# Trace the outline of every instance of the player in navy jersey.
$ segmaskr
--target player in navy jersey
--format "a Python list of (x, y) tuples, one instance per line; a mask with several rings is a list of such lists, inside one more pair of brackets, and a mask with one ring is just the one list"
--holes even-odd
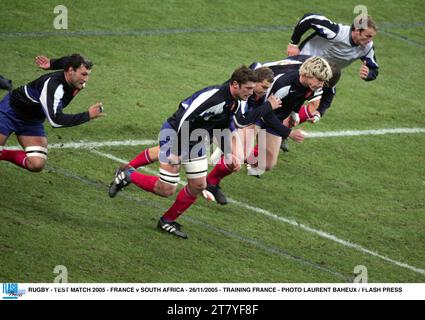
[[(318, 123), (330, 106), (336, 93), (336, 87), (341, 75), (341, 69), (334, 63), (330, 63), (332, 71), (332, 78), (328, 81), (326, 81), (322, 89), (322, 93), (320, 98), (309, 102), (308, 104), (300, 106), (294, 109), (294, 113), (291, 113), (291, 116), (284, 120), (285, 126), (292, 127), (297, 125), (306, 121), (313, 123)], [(299, 55), (293, 56), (281, 60), (270, 62), (261, 63), (257, 62), (252, 63), (250, 67), (255, 70), (260, 67), (268, 67), (277, 75), (286, 73), (292, 70), (299, 70), (300, 65), (312, 56), (306, 55)], [(288, 145), (287, 143), (288, 139), (282, 139), (281, 149), (285, 152), (289, 151)], [(275, 131), (281, 131), (279, 123), (278, 124), (275, 119), (269, 119), (274, 121), (271, 127), (275, 127)]]
[[(305, 135), (299, 130), (294, 130), (283, 124), (283, 120), (287, 119), (292, 112), (298, 112), (305, 100), (312, 101), (319, 100), (321, 96), (323, 84), (332, 78), (332, 71), (330, 65), (325, 59), (318, 57), (310, 57), (302, 63), (300, 67), (289, 70), (285, 73), (275, 75), (274, 81), (265, 98), (270, 95), (274, 95), (282, 100), (282, 107), (262, 116), (262, 118), (257, 124), (260, 128), (266, 130), (265, 141), (261, 144), (266, 147), (261, 150), (264, 152), (258, 152), (258, 147), (254, 148), (251, 155), (249, 149), (244, 152), (249, 164), (255, 164), (252, 159), (257, 159), (255, 173), (250, 174), (257, 175), (270, 170), (276, 165), (282, 138), (285, 139), (296, 132), (298, 136), (294, 141), (299, 142), (303, 141)], [(214, 170), (207, 176), (208, 185), (206, 189), (214, 196), (212, 198), (208, 193), (204, 192), (204, 196), (208, 199), (213, 199), (223, 205), (227, 203), (226, 197), (218, 185), (225, 176), (231, 174), (230, 170), (226, 171), (216, 172)], [(245, 132), (244, 136), (244, 140), (250, 139), (249, 134)]]
[[(174, 221), (194, 203), (198, 195), (205, 189), (208, 164), (206, 149), (210, 144), (217, 129), (221, 132), (228, 130), (228, 134), (222, 136), (231, 145), (232, 135), (229, 129), (232, 121), (236, 126), (247, 125), (255, 121), (254, 117), (258, 117), (280, 106), (280, 100), (273, 96), (259, 107), (260, 113), (239, 113), (240, 108), (245, 109), (248, 98), (252, 95), (257, 78), (253, 70), (246, 67), (240, 67), (234, 71), (229, 82), (219, 86), (208, 87), (197, 92), (182, 101), (177, 111), (164, 123), (159, 136), (160, 147), (158, 157), (160, 161), (160, 177), (141, 174), (129, 166), (117, 169), (114, 180), (111, 184), (109, 194), (112, 198), (120, 190), (131, 182), (143, 189), (161, 196), (168, 197), (175, 193), (179, 178), (180, 164), (184, 167), (188, 183), (178, 194), (175, 203), (163, 214), (158, 223), (158, 229), (182, 238), (187, 238), (187, 234), (181, 230), (181, 225)], [(227, 151), (228, 165), (231, 170), (237, 170), (240, 166), (240, 159), (233, 155), (231, 149)]]
[[(334, 63), (328, 63), (331, 67), (332, 71), (332, 78), (324, 84), (322, 90), (323, 92), (320, 100), (317, 100), (317, 104), (315, 104), (313, 109), (307, 110), (311, 112), (309, 121), (314, 123), (318, 122), (325, 113), (329, 108), (333, 100), (336, 93), (336, 85), (340, 78), (341, 74), (341, 70), (339, 66)], [(309, 55), (299, 55), (295, 56), (291, 56), (281, 60), (261, 63), (257, 62), (252, 63), (249, 67), (255, 70), (261, 67), (267, 67), (271, 69), (275, 75), (283, 74), (288, 72), (292, 70), (299, 70), (300, 66), (309, 58), (312, 57)], [(319, 118), (314, 119), (315, 114)]]
[[(274, 75), (272, 70), (266, 67), (262, 68), (258, 68), (254, 70), (257, 80), (252, 94), (248, 99), (247, 103), (243, 105), (243, 108), (238, 108), (236, 113), (233, 118), (238, 123), (239, 127), (250, 125), (260, 119), (265, 112), (264, 106), (261, 106), (268, 101), (264, 97), (272, 84)], [(158, 161), (159, 153), (159, 146), (155, 146), (143, 150), (140, 154), (130, 161), (127, 165), (134, 168), (138, 168), (152, 163)], [(226, 81), (225, 84), (228, 85), (230, 81)], [(271, 109), (275, 108), (273, 103)], [(269, 99), (274, 99), (274, 96)], [(268, 110), (272, 110), (267, 108)]]
[[(360, 59), (363, 63), (360, 68), (359, 73), (360, 78), (366, 81), (375, 80), (378, 75), (378, 71), (379, 67), (376, 60), (373, 43), (373, 40), (377, 33), (377, 27), (372, 17), (361, 15), (355, 18), (351, 26), (337, 24), (322, 15), (307, 13), (298, 22), (294, 29), (290, 43), (287, 48), (287, 55), (292, 56), (301, 54), (324, 57), (331, 63), (335, 63), (342, 69), (349, 65), (354, 61)], [(300, 43), (302, 36), (309, 30), (315, 31), (304, 40)]]
[[(33, 172), (39, 172), (44, 168), (47, 158), (47, 140), (43, 123), (47, 119), (53, 128), (76, 126), (103, 115), (102, 103), (97, 103), (90, 107), (87, 112), (75, 114), (64, 114), (64, 110), (88, 81), (92, 66), (91, 62), (79, 54), (74, 54), (65, 58), (66, 62), (63, 70), (46, 74), (33, 81), (10, 92), (0, 101), (0, 160), (8, 161)], [(3, 147), (11, 133), (17, 134), (18, 141), (25, 150), (10, 150)]]

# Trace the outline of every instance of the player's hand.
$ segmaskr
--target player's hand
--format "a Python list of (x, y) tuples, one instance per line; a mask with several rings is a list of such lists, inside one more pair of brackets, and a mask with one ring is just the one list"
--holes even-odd
[(49, 70), (50, 68), (50, 59), (45, 56), (37, 56), (35, 59), (36, 64), (42, 69), (45, 70)]
[(369, 67), (367, 66), (365, 60), (360, 68), (359, 73), (360, 78), (364, 80), (366, 79), (369, 73)]
[(292, 140), (298, 143), (303, 142), (305, 138), (306, 134), (307, 133), (300, 129), (294, 129), (296, 130), (292, 130), (289, 136)]
[(90, 119), (93, 119), (104, 116), (107, 114), (103, 112), (105, 111), (104, 110), (101, 102), (99, 102), (89, 107), (88, 111), (90, 116)]
[(280, 99), (274, 95), (270, 95), (268, 99), (268, 101), (271, 105), (273, 110), (274, 110), (281, 107), (282, 105), (281, 99)]
[(293, 111), (290, 113), (289, 120), (289, 127), (293, 127), (297, 126), (300, 122), (300, 117), (298, 113)]
[(319, 122), (321, 119), (321, 115), (319, 111), (315, 111), (313, 114), (313, 116), (308, 119), (308, 121), (314, 124)]
[(292, 56), (299, 55), (300, 53), (300, 51), (297, 45), (292, 44), (288, 44), (287, 49), (287, 53), (286, 51), (287, 56)]

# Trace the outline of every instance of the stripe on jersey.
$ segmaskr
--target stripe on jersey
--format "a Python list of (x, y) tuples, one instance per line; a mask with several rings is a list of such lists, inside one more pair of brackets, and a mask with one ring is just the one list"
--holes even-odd
[[(44, 84), (43, 87), (40, 97), (40, 102), (44, 112), (49, 122), (52, 126), (53, 127), (57, 128), (62, 127), (62, 125), (56, 124), (51, 117), (48, 106), (47, 97), (48, 85), (51, 79), (50, 77)], [(60, 87), (61, 91), (56, 90), (55, 93), (54, 99), (55, 103), (54, 103), (55, 105), (58, 97), (59, 97), (59, 93), (62, 92), (62, 97), (63, 95), (63, 87), (61, 84), (61, 86), (57, 88), (59, 89)], [(54, 104), (53, 108), (54, 114), (55, 115), (57, 110), (57, 106), (56, 104), (56, 108)]]
[(40, 102), (36, 100), (29, 94), (29, 91), (26, 84), (24, 87), (24, 89), (25, 93), (28, 99), (35, 103), (40, 103)]
[(188, 108), (187, 108), (185, 113), (180, 122), (178, 127), (178, 131), (179, 131), (183, 123), (199, 106), (220, 90), (218, 88), (214, 88), (201, 94), (194, 100), (192, 102)]

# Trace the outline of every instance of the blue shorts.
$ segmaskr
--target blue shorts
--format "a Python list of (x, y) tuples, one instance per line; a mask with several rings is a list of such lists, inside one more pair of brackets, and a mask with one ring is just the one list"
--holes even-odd
[(40, 136), (45, 137), (46, 135), (44, 130), (43, 121), (27, 121), (20, 119), (10, 105), (10, 92), (0, 101), (0, 134), (7, 136), (7, 137), (14, 133), (18, 136)]
[(280, 137), (282, 136), (276, 131), (266, 125), (263, 120), (258, 120), (255, 124), (261, 128), (261, 129), (265, 129), (267, 133)]
[(196, 141), (188, 141), (188, 137), (181, 137), (181, 133), (177, 134), (176, 130), (166, 121), (163, 124), (163, 125), (159, 134), (159, 143), (160, 147), (159, 158), (160, 162), (167, 163), (169, 162), (169, 158), (171, 155), (180, 156), (182, 162), (184, 162), (202, 157), (206, 155), (206, 149), (209, 144), (210, 143), (199, 139)]

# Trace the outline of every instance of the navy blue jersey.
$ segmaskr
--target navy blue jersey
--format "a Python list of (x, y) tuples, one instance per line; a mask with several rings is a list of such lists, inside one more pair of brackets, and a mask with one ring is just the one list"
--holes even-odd
[(283, 138), (287, 138), (292, 130), (282, 124), (282, 121), (289, 116), (292, 111), (298, 112), (300, 107), (303, 105), (306, 100), (311, 101), (321, 98), (322, 90), (319, 90), (314, 92), (300, 83), (299, 78), (299, 72), (296, 70), (291, 70), (287, 72), (276, 76), (273, 84), (267, 95), (267, 97), (272, 94), (281, 99), (282, 101), (282, 107), (277, 109), (270, 113), (264, 115), (262, 119), (267, 127), (271, 128), (279, 134)]
[[(275, 75), (283, 74), (287, 72), (292, 70), (299, 71), (302, 63), (312, 56), (308, 55), (296, 55), (281, 60), (261, 63), (257, 62), (252, 63), (250, 67), (255, 70), (261, 67), (267, 67), (271, 69)], [(323, 87), (323, 91), (318, 109), (322, 117), (330, 106), (336, 93), (336, 87), (327, 87)]]
[(267, 97), (272, 94), (281, 99), (282, 101), (282, 107), (273, 111), (280, 120), (282, 120), (289, 116), (292, 111), (296, 111), (296, 113), (306, 100), (311, 101), (321, 98), (322, 93), (321, 89), (314, 92), (309, 88), (302, 85), (299, 80), (300, 76), (298, 71), (292, 70), (286, 73), (276, 76), (273, 84), (267, 95)]
[(54, 127), (67, 127), (81, 124), (90, 120), (89, 113), (85, 112), (76, 114), (64, 114), (63, 109), (67, 107), (79, 90), (74, 88), (67, 83), (65, 79), (64, 71), (58, 71), (52, 73), (46, 74), (31, 82), (12, 91), (10, 99), (10, 104), (12, 108), (21, 119), (28, 121), (43, 121), (47, 118), (50, 124)]
[(237, 100), (231, 95), (229, 83), (226, 83), (220, 86), (214, 86), (205, 88), (195, 93), (181, 102), (178, 110), (166, 121), (179, 133), (184, 122), (189, 126), (189, 133), (197, 129), (203, 129), (207, 131), (211, 134), (213, 129), (225, 129), (229, 128), (232, 121), (239, 128), (255, 123), (264, 114), (271, 111), (271, 106), (269, 102), (264, 103), (258, 108), (251, 111), (248, 107), (247, 101)]

